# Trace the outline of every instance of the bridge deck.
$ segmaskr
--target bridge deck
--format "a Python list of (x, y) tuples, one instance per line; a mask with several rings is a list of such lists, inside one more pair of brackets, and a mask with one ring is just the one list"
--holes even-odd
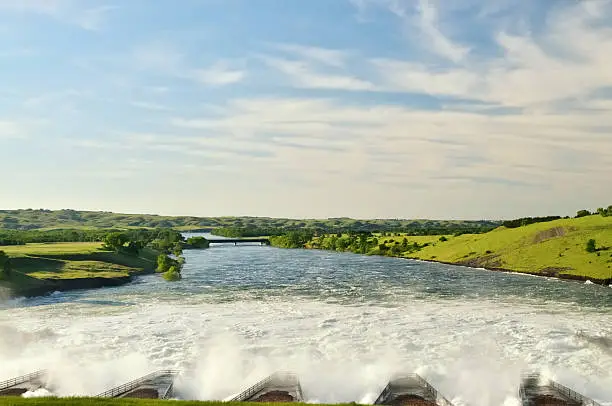
[(241, 238), (237, 239), (225, 238), (221, 239), (207, 238), (209, 243), (220, 244), (230, 244), (249, 243), (270, 244), (270, 240), (267, 238)]

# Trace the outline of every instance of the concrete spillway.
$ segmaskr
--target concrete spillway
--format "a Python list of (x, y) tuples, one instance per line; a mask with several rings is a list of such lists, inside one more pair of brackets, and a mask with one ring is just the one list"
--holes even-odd
[(303, 402), (303, 396), (301, 387), (297, 375), (287, 372), (276, 372), (242, 392), (231, 400), (236, 401), (265, 402)]
[(408, 374), (392, 379), (377, 398), (374, 404), (378, 405), (401, 406), (454, 406), (424, 379), (417, 374)]
[(576, 392), (571, 389), (552, 380), (543, 378), (538, 374), (531, 374), (524, 377), (519, 390), (520, 398), (523, 406), (601, 406), (599, 403)]
[[(400, 406), (454, 406), (445, 398), (423, 378), (417, 374), (406, 374), (390, 380), (373, 404), (377, 405)], [(578, 393), (573, 390), (550, 379), (545, 379), (536, 373), (524, 376), (519, 389), (519, 395), (522, 406), (602, 406), (598, 403)], [(264, 402), (305, 402), (298, 376), (289, 372), (276, 372), (228, 400), (235, 401)], [(174, 382), (180, 372), (173, 370), (161, 370), (103, 392), (96, 397), (106, 398), (132, 398), (169, 399), (175, 397)], [(0, 382), (0, 396), (21, 396), (27, 392), (32, 392), (42, 388), (53, 392), (47, 371), (42, 370), (26, 375)]]
[(150, 374), (143, 377), (111, 389), (98, 395), (97, 397), (114, 398), (136, 398), (159, 399), (168, 399), (174, 397), (174, 381), (179, 372), (172, 370), (162, 370)]
[(34, 391), (43, 388), (48, 390), (50, 389), (47, 384), (47, 376), (46, 371), (43, 370), (0, 382), (0, 396), (20, 396), (27, 392)]

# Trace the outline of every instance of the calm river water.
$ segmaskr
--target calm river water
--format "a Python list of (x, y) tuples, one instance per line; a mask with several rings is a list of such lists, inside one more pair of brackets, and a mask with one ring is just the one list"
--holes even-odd
[(612, 289), (607, 287), (398, 259), (304, 250), (284, 250), (261, 246), (216, 246), (208, 250), (186, 252), (187, 261), (181, 282), (167, 283), (156, 275), (140, 277), (136, 282), (122, 287), (60, 293), (41, 298), (18, 299), (0, 303), (0, 380), (48, 367), (59, 395), (94, 394), (160, 368), (189, 369), (193, 376), (178, 383), (181, 397), (192, 399), (225, 399), (278, 368), (298, 372), (306, 399), (312, 402), (373, 401), (393, 372), (419, 372), (455, 404), (480, 406), (515, 405), (521, 372), (537, 370), (607, 405), (612, 405)]

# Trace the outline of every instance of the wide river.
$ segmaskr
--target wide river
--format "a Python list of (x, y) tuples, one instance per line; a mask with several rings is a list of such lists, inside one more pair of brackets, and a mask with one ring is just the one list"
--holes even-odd
[(393, 373), (418, 372), (457, 405), (515, 406), (522, 372), (538, 371), (606, 405), (612, 405), (612, 291), (609, 287), (406, 260), (319, 251), (278, 249), (262, 246), (216, 246), (208, 250), (188, 251), (182, 281), (169, 284), (156, 275), (143, 276), (131, 284), (114, 288), (58, 293), (45, 297), (0, 302), (0, 380), (46, 368), (56, 386), (54, 395), (92, 395), (160, 368), (191, 370), (191, 376), (178, 382), (180, 397), (190, 399), (225, 399), (277, 369), (298, 372), (306, 399), (311, 402), (372, 402)]

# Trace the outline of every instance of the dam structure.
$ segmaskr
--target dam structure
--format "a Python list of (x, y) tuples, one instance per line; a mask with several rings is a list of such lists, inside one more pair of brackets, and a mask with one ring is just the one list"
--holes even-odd
[(522, 406), (601, 406), (600, 404), (591, 399), (580, 394), (569, 388), (550, 379), (545, 378), (538, 374), (527, 374), (523, 379), (519, 391)]
[[(373, 405), (404, 406), (453, 406), (453, 404), (441, 394), (425, 379), (415, 373), (398, 375), (390, 380), (376, 399)], [(518, 392), (521, 406), (603, 406), (593, 400), (559, 383), (536, 374), (528, 374), (523, 376)], [(291, 372), (277, 371), (225, 401), (240, 402), (259, 402), (308, 403), (308, 399), (304, 396), (298, 375)], [(111, 398), (168, 399), (181, 400), (181, 394), (176, 391), (175, 382), (182, 372), (177, 370), (160, 370), (118, 386), (97, 395), (98, 398)], [(50, 396), (55, 396), (53, 386), (50, 382), (50, 373), (46, 370), (40, 370), (35, 372), (0, 382), (0, 396), (23, 396), (41, 389), (48, 391)], [(206, 385), (206, 381), (200, 384)]]

